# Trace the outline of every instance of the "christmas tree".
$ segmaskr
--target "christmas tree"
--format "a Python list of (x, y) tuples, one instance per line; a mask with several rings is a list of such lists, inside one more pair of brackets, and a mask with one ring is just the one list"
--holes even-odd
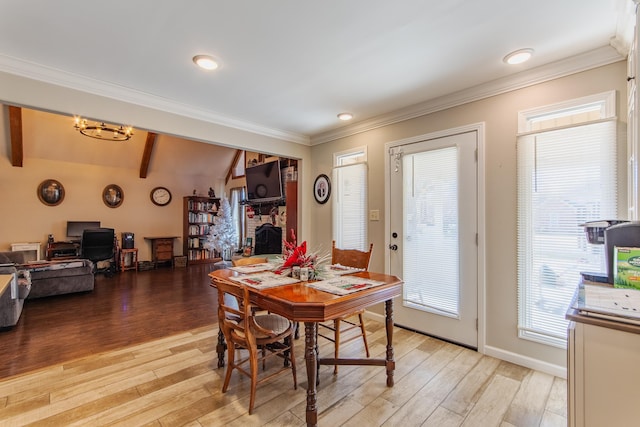
[(237, 249), (237, 243), (238, 239), (236, 227), (234, 227), (232, 214), (230, 205), (227, 199), (223, 198), (218, 209), (215, 224), (211, 227), (204, 247), (209, 250), (215, 250), (222, 254), (224, 259), (227, 260), (231, 258), (231, 253)]

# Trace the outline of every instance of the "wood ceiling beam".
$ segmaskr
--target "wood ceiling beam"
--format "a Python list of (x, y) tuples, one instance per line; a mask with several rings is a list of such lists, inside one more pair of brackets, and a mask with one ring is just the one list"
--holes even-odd
[(150, 164), (150, 161), (154, 146), (156, 140), (157, 134), (152, 132), (148, 132), (145, 144), (145, 146), (141, 162), (140, 171), (140, 178), (147, 178), (148, 169)]
[(233, 176), (233, 172), (236, 167), (236, 165), (240, 158), (243, 152), (243, 150), (236, 150), (236, 152), (232, 161), (225, 180), (225, 184), (229, 182), (229, 181)]
[(10, 133), (11, 145), (11, 158), (12, 166), (17, 167), (23, 167), (23, 145), (22, 122), (22, 110), (20, 107), (8, 106), (9, 110)]

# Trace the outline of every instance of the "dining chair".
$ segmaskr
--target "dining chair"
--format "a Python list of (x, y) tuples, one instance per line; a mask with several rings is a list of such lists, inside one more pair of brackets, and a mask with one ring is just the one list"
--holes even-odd
[[(334, 342), (334, 353), (336, 360), (339, 356), (339, 347), (341, 343), (345, 343), (362, 337), (367, 357), (370, 357), (364, 322), (364, 310), (361, 310), (336, 319), (331, 322), (319, 323), (318, 335), (330, 341)], [(370, 260), (373, 248), (373, 244), (371, 242), (368, 252), (352, 249), (337, 249), (335, 239), (332, 243), (332, 264), (339, 264), (345, 266), (368, 270)], [(353, 330), (358, 330), (359, 332), (352, 335), (345, 340), (341, 340), (341, 334), (348, 332)], [(320, 332), (320, 327), (328, 330), (333, 331), (333, 336), (325, 335)], [(334, 374), (338, 373), (338, 366), (334, 364)], [(343, 323), (347, 325), (343, 327)]]
[[(257, 385), (287, 370), (291, 370), (293, 377), (294, 389), (297, 389), (296, 370), (293, 335), (294, 327), (291, 321), (279, 315), (273, 314), (254, 315), (249, 299), (249, 292), (246, 287), (229, 282), (218, 282), (216, 285), (218, 293), (218, 320), (227, 345), (227, 367), (222, 392), (227, 391), (232, 373), (235, 368), (240, 373), (250, 378), (250, 390), (249, 415), (253, 410)], [(284, 363), (274, 372), (264, 375), (259, 379), (258, 367), (260, 363), (266, 368), (266, 361), (275, 356), (284, 359)], [(249, 354), (236, 360), (236, 350), (246, 350)], [(224, 298), (228, 295), (234, 298)]]
[(241, 266), (251, 265), (263, 263), (267, 263), (268, 262), (267, 258), (255, 257), (245, 257), (241, 258), (235, 259), (232, 260), (232, 264), (234, 267)]

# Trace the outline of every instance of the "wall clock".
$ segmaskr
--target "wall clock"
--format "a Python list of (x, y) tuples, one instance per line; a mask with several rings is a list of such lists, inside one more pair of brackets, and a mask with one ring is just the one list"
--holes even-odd
[(150, 197), (152, 202), (158, 206), (166, 206), (171, 202), (172, 198), (171, 192), (167, 188), (163, 187), (157, 187), (151, 190)]

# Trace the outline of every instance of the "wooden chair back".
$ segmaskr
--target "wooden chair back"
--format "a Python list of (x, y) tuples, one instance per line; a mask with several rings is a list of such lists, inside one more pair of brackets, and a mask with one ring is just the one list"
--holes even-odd
[(221, 282), (216, 284), (218, 292), (218, 318), (221, 328), (226, 339), (247, 348), (251, 354), (256, 346), (256, 335), (258, 341), (276, 337), (278, 333), (260, 326), (256, 321), (255, 307), (250, 304), (248, 288), (232, 282)]
[(257, 257), (244, 257), (242, 258), (234, 259), (233, 258), (232, 263), (234, 267), (239, 266), (243, 266), (257, 264), (264, 263), (268, 262), (267, 258)]
[(340, 264), (340, 265), (368, 270), (373, 247), (373, 243), (371, 243), (368, 252), (352, 249), (342, 249), (336, 248), (335, 239), (332, 243), (332, 264)]
[[(232, 371), (235, 369), (240, 373), (250, 378), (250, 391), (249, 414), (253, 411), (257, 384), (267, 380), (284, 371), (291, 370), (295, 389), (297, 386), (293, 338), (294, 328), (292, 322), (285, 318), (276, 314), (254, 315), (250, 302), (248, 288), (232, 282), (217, 281), (216, 286), (218, 294), (218, 316), (219, 326), (223, 333), (227, 346), (228, 355), (226, 372), (222, 392), (226, 392), (229, 385)], [(258, 364), (262, 361), (262, 369), (266, 367), (265, 360), (273, 356), (277, 356), (284, 359), (284, 364), (275, 372), (258, 380)], [(244, 349), (248, 351), (248, 356), (240, 359), (236, 359), (236, 349)]]
[[(339, 359), (339, 352), (340, 342), (345, 343), (361, 337), (364, 345), (367, 357), (370, 356), (363, 316), (364, 309), (356, 312), (337, 318), (331, 322), (319, 323), (319, 332), (323, 327), (333, 332), (333, 336), (328, 335), (318, 332), (318, 336), (320, 336), (334, 342), (334, 355), (335, 359)], [(368, 252), (352, 249), (342, 249), (336, 248), (335, 240), (332, 243), (332, 264), (339, 264), (345, 266), (368, 270), (370, 260), (373, 248), (373, 244), (371, 242)], [(341, 338), (341, 334), (353, 330), (359, 331), (358, 333), (347, 338), (348, 339)], [(334, 365), (334, 374), (338, 373), (338, 365)], [(349, 318), (358, 317), (357, 323)], [(340, 327), (343, 323), (347, 324), (346, 328)]]
[(240, 341), (244, 345), (250, 342), (255, 342), (255, 338), (252, 337), (250, 328), (245, 328), (246, 320), (252, 315), (249, 305), (245, 303), (249, 301), (248, 290), (239, 285), (234, 284), (229, 282), (225, 283), (220, 282), (216, 284), (218, 295), (218, 317), (219, 325), (226, 339), (233, 342)]

